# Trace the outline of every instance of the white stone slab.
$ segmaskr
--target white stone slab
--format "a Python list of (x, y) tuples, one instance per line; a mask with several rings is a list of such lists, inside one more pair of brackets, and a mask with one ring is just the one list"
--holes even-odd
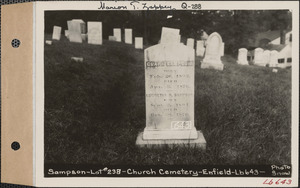
[(210, 69), (223, 70), (224, 66), (222, 62), (221, 61), (221, 56), (222, 40), (221, 36), (216, 32), (215, 32), (210, 35), (209, 36), (206, 42), (207, 42), (207, 48), (206, 46), (205, 56), (202, 63), (201, 64), (201, 68), (204, 69)]
[(67, 30), (65, 30), (65, 35), (68, 39), (69, 37), (69, 31)]
[(71, 57), (71, 60), (73, 60), (77, 62), (83, 62), (83, 57)]
[(47, 40), (44, 42), (48, 45), (52, 45), (52, 41), (51, 40)]
[(80, 31), (82, 34), (86, 34), (87, 33), (86, 24), (82, 19), (72, 19), (71, 21), (75, 23), (78, 23), (80, 26)]
[(226, 43), (222, 42), (221, 47), (220, 55), (223, 56), (224, 56), (225, 44)]
[(135, 37), (135, 48), (138, 49), (143, 49), (143, 37)]
[(117, 42), (121, 42), (121, 29), (119, 28), (114, 28), (113, 31), (113, 35), (116, 39)]
[(192, 38), (188, 38), (187, 41), (187, 46), (192, 48), (193, 50), (194, 48), (194, 39)]
[(197, 139), (198, 135), (194, 123), (194, 84), (195, 62), (195, 52), (191, 48), (179, 43), (175, 44), (170, 43), (168, 44), (159, 44), (146, 49), (145, 52), (145, 76), (146, 98), (146, 127), (143, 133), (143, 139), (146, 140), (187, 139)]
[(205, 53), (204, 41), (202, 40), (198, 40), (196, 44), (196, 56), (200, 56), (203, 57)]
[(263, 49), (261, 48), (256, 48), (254, 51), (254, 65), (262, 66), (266, 66), (266, 65), (263, 60)]
[(62, 28), (58, 26), (54, 26), (53, 29), (52, 40), (60, 40), (61, 36), (61, 32)]
[(111, 41), (116, 41), (116, 37), (112, 36), (109, 36), (108, 40)]
[(262, 59), (264, 60), (262, 60), (265, 65), (270, 63), (270, 55), (271, 55), (269, 50), (265, 50), (262, 55)]
[(177, 43), (180, 43), (180, 30), (178, 29), (170, 28), (166, 27), (162, 27), (161, 37), (160, 42), (160, 44)]
[(273, 74), (274, 73), (277, 73), (279, 71), (276, 69), (272, 69)]
[(128, 44), (132, 44), (132, 29), (128, 28), (126, 28), (125, 31), (125, 43)]
[(249, 65), (248, 61), (247, 60), (247, 56), (248, 50), (245, 48), (240, 48), (238, 52), (238, 58), (237, 63), (243, 65)]
[(88, 43), (91, 44), (97, 45), (101, 45), (103, 41), (102, 38), (102, 22), (89, 22), (87, 23), (88, 27)]
[(81, 43), (82, 43), (83, 40), (81, 34), (81, 29), (80, 22), (69, 21), (67, 22), (68, 24), (69, 38), (70, 42)]
[(278, 65), (278, 55), (279, 55), (278, 51), (274, 50), (273, 49), (270, 53), (270, 58), (269, 67), (277, 67)]

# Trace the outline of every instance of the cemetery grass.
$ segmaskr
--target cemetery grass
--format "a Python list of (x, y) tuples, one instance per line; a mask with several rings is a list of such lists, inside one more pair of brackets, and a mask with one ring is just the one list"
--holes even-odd
[[(255, 164), (290, 164), (291, 157), (291, 69), (279, 69), (278, 73), (272, 73), (272, 68), (237, 65), (234, 58), (227, 56), (222, 58), (225, 68), (221, 71), (200, 69), (200, 59), (196, 57), (195, 78), (195, 127), (204, 133), (207, 143), (207, 151), (187, 147), (138, 148), (135, 144), (137, 136), (145, 127), (145, 96), (144, 59), (143, 50), (136, 50), (133, 45), (107, 41), (101, 46), (86, 44), (69, 43), (66, 38), (62, 37), (61, 41), (54, 41), (51, 46), (46, 45), (44, 65), (45, 69), (45, 133), (45, 163), (60, 164), (96, 164), (115, 165), (119, 164), (138, 165), (150, 165), (154, 164), (167, 165), (177, 164), (181, 165), (222, 164), (240, 165)], [(83, 57), (83, 62), (70, 61), (72, 56)]]

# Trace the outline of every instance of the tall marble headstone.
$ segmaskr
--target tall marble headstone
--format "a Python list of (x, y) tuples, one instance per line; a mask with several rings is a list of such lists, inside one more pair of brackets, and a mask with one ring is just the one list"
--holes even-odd
[(102, 22), (88, 22), (88, 43), (90, 44), (101, 45), (103, 41), (102, 40)]
[(121, 42), (121, 29), (119, 28), (114, 28), (113, 31), (113, 35), (116, 39), (117, 42)]
[(205, 149), (206, 143), (201, 131), (197, 131), (195, 127), (194, 106), (194, 91), (195, 59), (195, 53), (193, 49), (182, 44), (178, 43), (161, 43), (146, 49), (144, 54), (145, 60), (145, 76), (146, 98), (146, 126), (143, 132), (139, 134), (136, 144), (140, 146), (157, 145), (168, 144), (166, 145), (179, 144), (185, 144), (198, 147)]
[(254, 51), (254, 65), (262, 66), (266, 66), (266, 65), (263, 60), (263, 49), (261, 48), (256, 48)]
[(194, 39), (192, 38), (188, 38), (187, 41), (187, 46), (192, 48), (193, 50), (194, 48)]
[(128, 44), (132, 44), (132, 29), (127, 28), (126, 30), (125, 28), (125, 43)]
[(205, 49), (204, 45), (205, 41), (201, 40), (198, 40), (196, 43), (196, 56), (200, 56), (203, 57), (205, 53)]
[(67, 30), (65, 30), (65, 35), (68, 39), (69, 37), (69, 31)]
[(243, 65), (248, 65), (247, 56), (248, 50), (245, 48), (240, 48), (238, 52), (238, 58), (237, 63)]
[(60, 40), (61, 36), (61, 32), (62, 28), (58, 26), (54, 26), (53, 29), (52, 39), (55, 40)]
[(86, 26), (86, 22), (85, 22), (81, 19), (72, 19), (71, 21), (75, 23), (78, 23), (80, 26), (80, 33), (82, 34), (86, 34), (87, 32)]
[(270, 53), (270, 56), (269, 67), (277, 67), (278, 65), (278, 55), (279, 55), (278, 51), (274, 50), (273, 49)]
[(179, 33), (180, 33), (180, 30), (178, 29), (170, 28), (166, 27), (162, 27), (161, 37), (160, 44), (171, 43), (180, 43), (180, 37), (181, 37)]
[(143, 37), (135, 37), (135, 48), (138, 49), (143, 49)]
[(262, 60), (265, 65), (269, 64), (270, 60), (270, 55), (271, 55), (269, 50), (265, 50), (264, 52), (263, 50), (262, 59), (264, 60)]
[(202, 63), (201, 64), (201, 68), (204, 69), (208, 68), (210, 69), (223, 70), (224, 65), (223, 64), (221, 61), (221, 56), (222, 40), (221, 36), (216, 32), (215, 32), (210, 35), (209, 36), (206, 42), (207, 42), (206, 50), (205, 52), (205, 56)]
[(82, 43), (81, 28), (80, 22), (72, 21), (67, 21), (69, 34), (69, 38), (70, 42), (81, 43)]

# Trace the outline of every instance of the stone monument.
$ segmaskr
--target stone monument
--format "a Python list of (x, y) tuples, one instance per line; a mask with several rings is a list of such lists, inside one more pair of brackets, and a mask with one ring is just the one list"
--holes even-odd
[(102, 40), (102, 22), (89, 22), (87, 23), (88, 27), (88, 43), (90, 44), (101, 45), (103, 41)]
[(205, 41), (202, 40), (198, 40), (196, 43), (196, 56), (198, 56), (203, 57), (205, 53), (205, 49), (204, 45)]
[(126, 30), (125, 28), (125, 43), (128, 44), (132, 44), (132, 29), (127, 28)]
[[(169, 145), (171, 146), (175, 144), (186, 145), (193, 147), (206, 148), (206, 142), (201, 131), (197, 131), (195, 127), (194, 108), (194, 97), (195, 53), (193, 49), (182, 44), (171, 42), (172, 37), (171, 37), (162, 35), (161, 39), (162, 43), (145, 49), (144, 58), (145, 56), (145, 73), (146, 105), (146, 126), (143, 132), (139, 133), (136, 143), (139, 146), (164, 145)], [(174, 39), (177, 39), (177, 35), (173, 35)]]
[(60, 40), (61, 36), (61, 32), (62, 28), (58, 26), (54, 26), (53, 29), (52, 40)]
[(247, 56), (248, 50), (245, 48), (240, 48), (238, 52), (238, 58), (237, 63), (243, 65), (249, 65), (248, 61), (247, 60)]
[(278, 53), (279, 55), (278, 51), (274, 50), (273, 49), (270, 53), (270, 56), (269, 67), (277, 67), (278, 65)]
[(192, 48), (193, 50), (194, 48), (194, 39), (192, 38), (188, 38), (187, 41), (187, 46)]
[(121, 42), (121, 29), (119, 28), (114, 28), (113, 31), (113, 35), (116, 39), (117, 42)]
[(256, 48), (254, 51), (254, 65), (261, 66), (266, 66), (266, 65), (263, 60), (263, 49), (261, 48)]
[(216, 32), (215, 32), (210, 35), (209, 36), (206, 42), (207, 44), (205, 54), (205, 56), (202, 63), (201, 62), (201, 67), (202, 69), (206, 69), (208, 68), (210, 69), (223, 70), (224, 65), (223, 64), (221, 61), (221, 55), (222, 43), (222, 39), (220, 35)]
[(143, 37), (135, 37), (135, 48), (138, 49), (143, 49)]

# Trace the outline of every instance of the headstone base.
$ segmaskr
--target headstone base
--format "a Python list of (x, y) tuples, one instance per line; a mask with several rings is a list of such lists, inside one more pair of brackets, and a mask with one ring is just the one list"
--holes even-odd
[(178, 131), (172, 130), (174, 131), (166, 130), (150, 130), (144, 129), (143, 135), (143, 139), (148, 140), (152, 140), (169, 139), (196, 139), (198, 138), (198, 134), (196, 129), (194, 127), (193, 129), (187, 130), (182, 130)]
[(158, 139), (146, 139), (148, 140), (143, 139), (143, 132), (140, 132), (138, 136), (136, 141), (136, 145), (139, 147), (160, 147), (167, 146), (171, 148), (178, 145), (179, 146), (184, 146), (193, 147), (201, 149), (206, 150), (206, 141), (201, 131), (197, 131), (198, 135), (198, 138), (196, 139), (162, 139), (156, 140)]
[(201, 65), (201, 69), (212, 69), (219, 70), (223, 71), (224, 67), (225, 66), (221, 63), (210, 63), (202, 62)]

